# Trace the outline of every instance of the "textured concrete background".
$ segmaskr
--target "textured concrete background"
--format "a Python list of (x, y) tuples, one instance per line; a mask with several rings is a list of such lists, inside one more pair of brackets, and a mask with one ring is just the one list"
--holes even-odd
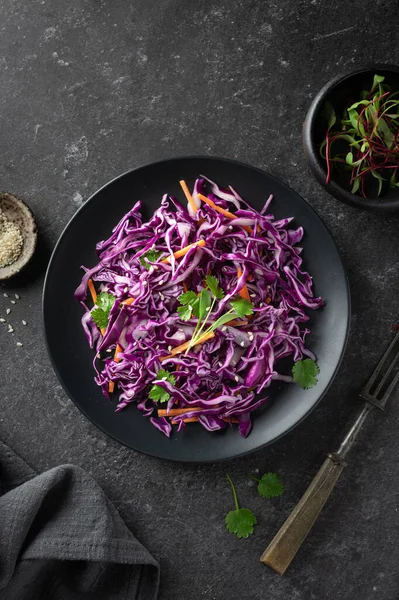
[[(75, 0), (1, 0), (0, 73), (1, 140), (0, 187), (26, 199), (37, 215), (42, 238), (39, 256), (29, 276), (0, 290), (22, 295), (15, 307), (0, 294), (0, 316), (9, 305), (15, 332), (13, 336), (0, 326), (0, 436), (40, 471), (67, 461), (85, 467), (102, 485), (136, 535), (162, 563), (161, 600), (211, 599), (352, 600), (396, 600), (399, 596), (398, 540), (399, 481), (396, 476), (398, 460), (399, 392), (393, 400), (386, 416), (377, 413), (368, 423), (335, 492), (288, 573), (282, 579), (257, 562), (261, 552), (296, 503), (358, 405), (356, 395), (380, 355), (398, 317), (399, 218), (370, 215), (340, 204), (324, 193), (308, 172), (301, 149), (301, 126), (311, 98), (329, 78), (345, 70), (372, 62), (397, 62), (398, 0), (358, 0), (344, 4), (319, 0), (221, 1)], [(165, 157), (198, 153), (234, 157), (276, 174), (303, 195), (317, 210), (332, 231), (346, 264), (352, 289), (353, 317), (349, 347), (342, 368), (327, 397), (308, 419), (291, 434), (265, 450), (226, 465), (182, 466), (147, 458), (119, 446), (91, 425), (64, 394), (51, 368), (44, 345), (40, 308), (44, 268), (50, 251), (68, 220), (89, 195), (110, 179), (132, 167)], [(255, 536), (239, 541), (224, 530), (224, 515), (233, 505), (225, 474), (226, 468), (235, 481), (242, 504), (251, 507), (260, 517)], [(257, 496), (245, 474), (255, 469), (279, 471), (287, 488), (283, 498), (269, 502)], [(18, 324), (26, 318), (28, 327)]]

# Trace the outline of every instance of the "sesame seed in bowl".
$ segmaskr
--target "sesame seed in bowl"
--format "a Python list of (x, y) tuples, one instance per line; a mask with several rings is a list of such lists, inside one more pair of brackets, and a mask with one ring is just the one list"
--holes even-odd
[(4, 192), (0, 192), (0, 280), (5, 280), (17, 274), (25, 267), (32, 257), (36, 248), (37, 238), (37, 228), (34, 216), (30, 209), (22, 200), (11, 194)]

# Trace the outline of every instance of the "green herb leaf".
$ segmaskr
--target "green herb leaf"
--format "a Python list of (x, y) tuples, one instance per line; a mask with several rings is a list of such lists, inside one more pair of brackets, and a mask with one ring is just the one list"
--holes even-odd
[(222, 288), (220, 286), (218, 281), (215, 277), (211, 275), (207, 275), (205, 279), (207, 285), (209, 289), (213, 295), (216, 299), (222, 299), (224, 296), (224, 292)]
[(389, 183), (390, 188), (394, 188), (398, 185), (396, 181), (396, 173), (394, 169), (390, 178)]
[(388, 148), (392, 148), (392, 147), (394, 143), (395, 137), (393, 133), (383, 118), (379, 118), (376, 125), (377, 126), (377, 130), (382, 134), (383, 139), (385, 143)]
[(225, 523), (226, 521), (226, 526), (229, 532), (236, 535), (239, 538), (247, 538), (254, 533), (254, 525), (256, 525), (257, 521), (256, 517), (252, 511), (245, 508), (240, 509), (231, 511), (226, 515)]
[(212, 301), (209, 291), (205, 289), (202, 289), (199, 298), (199, 320), (202, 321), (202, 320), (209, 311), (206, 309), (209, 309)]
[(248, 300), (244, 298), (236, 298), (238, 299), (231, 300), (230, 303), (233, 307), (234, 310), (238, 317), (242, 318), (249, 315), (253, 314), (253, 303)]
[(334, 109), (330, 102), (326, 101), (324, 104), (324, 110), (326, 119), (328, 124), (328, 125), (329, 130), (332, 126), (333, 127), (336, 122), (336, 114)]
[[(165, 389), (154, 382), (150, 390), (149, 394), (149, 398), (156, 402), (165, 403), (170, 399), (170, 394)], [(157, 374), (156, 380), (162, 380), (167, 381), (173, 385), (177, 384), (176, 383), (176, 378), (166, 370), (160, 369)]]
[(107, 328), (109, 319), (109, 315), (112, 308), (116, 300), (115, 296), (106, 292), (101, 292), (97, 297), (96, 304), (97, 308), (93, 309), (91, 314), (93, 319), (96, 324), (100, 329)]
[(371, 172), (372, 176), (378, 180), (378, 197), (381, 193), (384, 180), (385, 181), (377, 171), (372, 170)]
[(359, 190), (360, 184), (360, 179), (358, 176), (354, 181), (352, 186), (351, 193), (354, 194)]
[(295, 382), (299, 384), (303, 389), (309, 389), (317, 384), (317, 375), (319, 374), (320, 370), (316, 362), (311, 359), (306, 359), (295, 362), (295, 363), (292, 369), (293, 377)]
[(232, 489), (236, 509), (229, 512), (226, 516), (225, 520), (226, 526), (229, 532), (236, 535), (239, 538), (248, 538), (254, 531), (254, 525), (256, 525), (257, 521), (256, 517), (253, 512), (248, 509), (239, 507), (236, 491), (233, 482), (227, 473), (226, 476)]
[(179, 303), (183, 305), (193, 305), (197, 300), (197, 296), (195, 292), (193, 291), (187, 291), (180, 295), (178, 298)]
[(377, 75), (374, 75), (373, 84), (371, 91), (373, 91), (378, 85), (378, 84), (382, 83), (385, 79), (385, 78), (386, 77), (375, 74)]
[(259, 494), (263, 497), (268, 498), (277, 497), (282, 495), (284, 491), (284, 487), (280, 479), (278, 474), (273, 473), (269, 472), (264, 474), (259, 481), (257, 489)]
[(108, 318), (107, 316), (102, 309), (97, 307), (98, 308), (93, 309), (91, 313), (93, 320), (97, 326), (101, 329), (106, 329), (108, 324)]
[(218, 328), (219, 328), (229, 322), (236, 318), (241, 318), (239, 317), (241, 316), (236, 313), (232, 312), (229, 312), (222, 315), (213, 323), (210, 329), (213, 331)]
[(148, 270), (149, 270), (152, 265), (148, 264), (147, 260), (153, 263), (156, 262), (161, 255), (162, 254), (160, 251), (154, 250), (148, 250), (147, 252), (140, 257), (140, 262), (143, 267)]
[(186, 306), (182, 306), (178, 307), (177, 311), (181, 320), (186, 321), (187, 321), (191, 318), (193, 310), (193, 307), (190, 305), (184, 305)]

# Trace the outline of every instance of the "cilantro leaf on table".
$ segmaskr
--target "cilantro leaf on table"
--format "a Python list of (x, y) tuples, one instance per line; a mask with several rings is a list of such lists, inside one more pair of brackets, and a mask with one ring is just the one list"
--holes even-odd
[(154, 381), (149, 393), (149, 398), (156, 402), (165, 403), (170, 399), (170, 393), (162, 387), (157, 384), (156, 381), (167, 381), (173, 385), (177, 384), (176, 383), (176, 379), (174, 376), (164, 369), (160, 369), (157, 374), (156, 380)]
[(226, 476), (231, 486), (233, 494), (236, 509), (231, 511), (227, 514), (225, 519), (226, 527), (230, 533), (234, 534), (239, 538), (248, 538), (254, 531), (254, 525), (256, 525), (257, 521), (256, 517), (252, 511), (246, 508), (240, 508), (238, 502), (236, 491), (233, 482), (227, 473)]
[(277, 497), (282, 495), (284, 491), (284, 487), (282, 483), (278, 474), (269, 472), (263, 475), (259, 480), (251, 475), (251, 478), (258, 482), (257, 490), (259, 494), (263, 497), (268, 498)]
[(222, 288), (221, 288), (217, 279), (217, 278), (211, 275), (207, 275), (205, 279), (207, 285), (210, 291), (216, 299), (222, 299), (224, 296), (224, 292)]
[(106, 292), (101, 292), (97, 297), (96, 304), (96, 308), (91, 312), (93, 320), (100, 329), (104, 329), (108, 326), (109, 316), (111, 310), (116, 300), (115, 296)]
[(235, 312), (238, 316), (242, 318), (249, 315), (253, 314), (253, 305), (250, 301), (245, 298), (237, 298), (230, 301), (231, 306), (232, 305)]
[(292, 369), (292, 372), (294, 380), (297, 383), (304, 389), (309, 389), (317, 384), (318, 381), (317, 376), (319, 374), (320, 370), (317, 364), (314, 360), (308, 358), (300, 361), (296, 361)]
[(148, 261), (152, 262), (152, 263), (156, 262), (162, 253), (160, 251), (154, 250), (148, 250), (147, 252), (143, 254), (140, 258), (140, 262), (143, 267), (148, 270), (149, 270), (152, 265), (147, 262)]

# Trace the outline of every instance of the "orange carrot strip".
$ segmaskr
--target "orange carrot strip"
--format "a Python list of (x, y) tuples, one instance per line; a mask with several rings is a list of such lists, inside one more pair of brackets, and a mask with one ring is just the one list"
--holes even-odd
[[(114, 361), (116, 362), (120, 362), (121, 358), (119, 356), (120, 353), (123, 352), (123, 348), (118, 344), (117, 343), (114, 355)], [(110, 380), (108, 389), (109, 393), (113, 393), (115, 385), (114, 381), (111, 381)]]
[(185, 181), (183, 179), (179, 182), (186, 197), (192, 209), (195, 213), (199, 210), (198, 209), (190, 192)]
[[(188, 341), (183, 344), (172, 349), (171, 353), (168, 355), (160, 358), (161, 362), (169, 358), (173, 358), (174, 356), (187, 350), (190, 344), (191, 340)], [(215, 334), (213, 333), (215, 332), (209, 332), (209, 333), (202, 335), (197, 342), (196, 346), (197, 345), (201, 344), (208, 340), (213, 338)]]
[(184, 281), (182, 285), (183, 287), (183, 291), (186, 292), (188, 291), (188, 288), (185, 282)]
[[(183, 256), (193, 247), (199, 246), (200, 247), (204, 247), (207, 243), (202, 239), (197, 242), (195, 242), (175, 252), (173, 255), (175, 258), (179, 258)], [(165, 263), (169, 263), (170, 261), (170, 257), (167, 257), (160, 262)]]
[[(251, 302), (251, 298), (249, 294), (248, 289), (246, 285), (243, 286), (238, 293), (239, 296), (241, 296), (241, 298), (244, 298), (250, 302)], [(239, 279), (240, 278), (242, 274), (241, 267), (237, 267), (237, 279)]]
[[(234, 220), (238, 218), (236, 215), (218, 206), (211, 200), (205, 196), (201, 194), (198, 194), (198, 197), (204, 202), (218, 212), (231, 219), (232, 220)], [(243, 227), (247, 232), (251, 234), (252, 233), (252, 229), (248, 226), (243, 226)]]
[(202, 409), (199, 407), (193, 407), (191, 408), (181, 408), (171, 409), (169, 412), (165, 409), (160, 409), (157, 411), (159, 417), (177, 416), (188, 413), (194, 411), (198, 411)]
[(96, 304), (97, 300), (97, 295), (92, 279), (89, 279), (88, 283), (88, 287), (94, 304)]
[(232, 326), (235, 327), (244, 326), (248, 324), (248, 321), (246, 320), (235, 319), (225, 324), (228, 326)]
[(128, 306), (132, 304), (135, 300), (136, 299), (131, 297), (121, 303), (124, 305), (127, 305)]
[[(181, 420), (185, 423), (199, 422), (197, 421), (199, 421), (198, 417), (194, 417), (196, 416), (189, 418)], [(237, 423), (239, 422), (237, 418), (231, 417), (233, 418), (227, 418), (221, 419), (225, 422), (230, 423)], [(178, 421), (173, 420), (171, 421), (172, 425), (178, 424)]]

